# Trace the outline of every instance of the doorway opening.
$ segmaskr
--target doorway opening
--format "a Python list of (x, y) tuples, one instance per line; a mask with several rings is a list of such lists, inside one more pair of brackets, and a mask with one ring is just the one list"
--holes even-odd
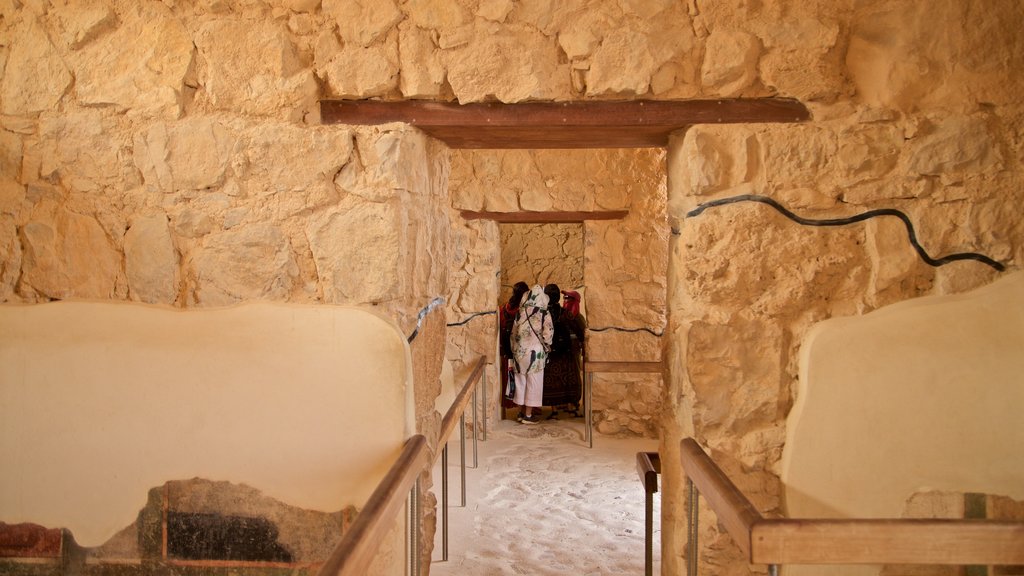
[[(577, 297), (572, 311), (580, 319), (571, 325), (579, 328), (571, 331), (569, 318), (557, 318), (567, 311), (561, 310), (551, 313), (555, 323), (544, 380), (544, 408), (539, 411), (548, 418), (565, 417), (581, 417), (583, 382), (582, 364), (585, 327), (581, 296), (584, 292), (584, 261), (585, 227), (584, 222), (561, 222), (557, 223), (499, 223), (501, 263), (500, 270), (499, 309), (508, 302), (515, 284), (522, 281), (531, 287), (556, 285), (560, 291), (573, 291)], [(502, 390), (505, 391), (510, 377), (506, 356), (508, 351), (502, 345)], [(502, 418), (515, 418), (517, 406), (506, 398), (503, 402)], [(559, 308), (564, 308), (569, 304), (559, 293), (558, 298)], [(498, 321), (508, 323), (508, 319)]]

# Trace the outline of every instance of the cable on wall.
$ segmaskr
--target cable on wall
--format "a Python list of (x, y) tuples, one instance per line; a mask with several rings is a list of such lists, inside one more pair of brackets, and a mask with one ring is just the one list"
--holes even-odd
[(468, 317), (460, 322), (448, 323), (445, 325), (448, 327), (454, 327), (461, 326), (466, 324), (470, 321), (477, 317), (487, 315), (493, 315), (497, 312), (492, 310), (493, 311), (489, 311), (477, 312), (472, 314)]
[(593, 328), (587, 328), (588, 331), (597, 332), (602, 332), (610, 330), (633, 333), (640, 332), (647, 332), (657, 337), (663, 336), (663, 332), (657, 332), (649, 328), (644, 327), (638, 328), (627, 328), (612, 326), (607, 327)]
[[(610, 330), (633, 333), (640, 332), (647, 332), (657, 337), (663, 336), (663, 333), (655, 331), (649, 328), (644, 327), (640, 328), (626, 328), (614, 326), (609, 327), (587, 328), (588, 331), (597, 332), (602, 332)], [(484, 311), (474, 313), (460, 322), (448, 323), (445, 325), (448, 327), (455, 327), (465, 325), (475, 318), (482, 316), (494, 315), (497, 311)]]
[(863, 221), (876, 217), (885, 216), (893, 216), (898, 218), (905, 224), (910, 242), (920, 257), (928, 264), (934, 267), (938, 267), (955, 261), (966, 260), (974, 260), (987, 265), (1001, 272), (1005, 270), (1005, 265), (985, 255), (971, 252), (950, 254), (939, 258), (932, 258), (918, 242), (915, 230), (908, 216), (899, 210), (889, 208), (872, 210), (846, 218), (820, 219), (809, 219), (798, 216), (771, 198), (759, 195), (739, 195), (703, 203), (686, 214), (686, 218), (696, 217), (708, 209), (724, 205), (741, 202), (756, 202), (769, 205), (791, 220), (801, 225), (814, 226), (841, 226)]

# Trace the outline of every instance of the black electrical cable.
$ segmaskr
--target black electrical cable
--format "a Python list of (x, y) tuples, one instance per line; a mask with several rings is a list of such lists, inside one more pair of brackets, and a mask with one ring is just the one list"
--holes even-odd
[(461, 326), (466, 324), (473, 319), (479, 316), (488, 315), (492, 315), (496, 314), (496, 311), (491, 311), (477, 312), (472, 314), (464, 320), (459, 322), (451, 323), (446, 324), (447, 327), (452, 327)]
[(1005, 265), (985, 255), (971, 252), (951, 254), (940, 258), (932, 258), (918, 242), (915, 230), (908, 216), (904, 213), (895, 209), (876, 209), (846, 218), (820, 219), (809, 219), (798, 216), (771, 198), (758, 195), (740, 195), (732, 197), (715, 200), (704, 203), (686, 214), (687, 218), (698, 216), (709, 208), (740, 202), (756, 202), (769, 205), (788, 218), (802, 225), (813, 226), (842, 226), (881, 216), (893, 216), (898, 218), (905, 224), (910, 242), (920, 257), (928, 264), (934, 267), (942, 266), (951, 262), (963, 260), (974, 260), (985, 264), (1001, 272), (1005, 270)]
[[(644, 331), (649, 333), (657, 337), (661, 337), (663, 334), (645, 327), (641, 328), (626, 328), (611, 326), (610, 327), (590, 328), (586, 329), (589, 331), (596, 332), (602, 332), (611, 330), (634, 333)], [(445, 325), (448, 327), (452, 327), (463, 326), (475, 318), (480, 316), (496, 314), (496, 311), (475, 312), (465, 319), (459, 322), (449, 323)]]
[(597, 332), (601, 332), (609, 330), (634, 333), (644, 331), (649, 333), (657, 337), (661, 337), (664, 333), (659, 333), (645, 327), (641, 328), (625, 328), (612, 326), (610, 327), (592, 328), (588, 328), (588, 331)]

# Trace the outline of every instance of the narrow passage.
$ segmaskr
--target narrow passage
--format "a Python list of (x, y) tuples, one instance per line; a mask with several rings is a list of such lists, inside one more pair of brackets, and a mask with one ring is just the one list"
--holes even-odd
[[(584, 443), (584, 420), (580, 418), (547, 420), (535, 425), (521, 424), (511, 420), (492, 422), (488, 442), (479, 442), (478, 469), (467, 468), (467, 507), (460, 507), (459, 444), (457, 436), (449, 447), (449, 561), (442, 562), (441, 518), (439, 516), (431, 576), (553, 575), (644, 575), (644, 491), (636, 471), (636, 452), (657, 450), (656, 439), (621, 439), (595, 435), (593, 450)], [(660, 502), (656, 496), (654, 515), (654, 573), (658, 574), (660, 538)], [(434, 471), (434, 486), (440, 506), (441, 470), (439, 464)], [(472, 466), (471, 440), (467, 442), (467, 463)]]

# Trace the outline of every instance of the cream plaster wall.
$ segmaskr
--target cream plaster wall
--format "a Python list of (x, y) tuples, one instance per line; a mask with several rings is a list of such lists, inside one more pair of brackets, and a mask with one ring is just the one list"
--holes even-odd
[(98, 545), (135, 520), (151, 488), (171, 479), (205, 478), (245, 483), (287, 504), (326, 512), (363, 504), (396, 457), (404, 440), (414, 431), (409, 345), (394, 323), (368, 311), (351, 307), (250, 304), (228, 308), (185, 311), (127, 303), (60, 302), (41, 305), (0, 307), (0, 457), (5, 473), (0, 476), (0, 521), (68, 527), (80, 545)]
[[(892, 305), (860, 317), (833, 319), (815, 325), (803, 342), (797, 402), (789, 416), (781, 477), (785, 487), (785, 512), (791, 518), (899, 518), (911, 496), (925, 490), (973, 492), (1024, 499), (1024, 418), (1024, 273), (1017, 272), (980, 289), (962, 295), (922, 298)], [(829, 570), (827, 574), (875, 574), (877, 568), (844, 568)], [(788, 574), (825, 574), (823, 567), (793, 568)]]

